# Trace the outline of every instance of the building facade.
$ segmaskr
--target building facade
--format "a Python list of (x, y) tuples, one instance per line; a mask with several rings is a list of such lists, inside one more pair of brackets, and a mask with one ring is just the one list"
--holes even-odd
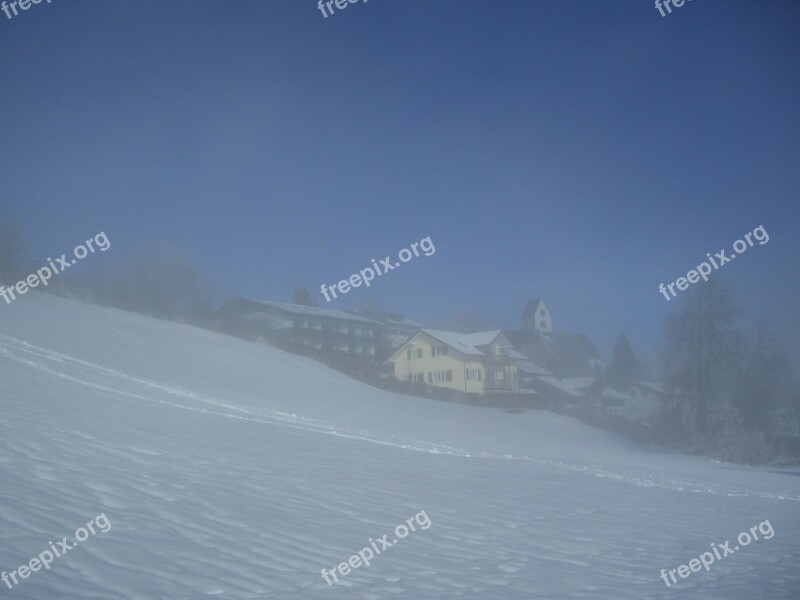
[(341, 353), (373, 362), (378, 362), (381, 327), (381, 323), (349, 312), (287, 303), (260, 301), (238, 298), (218, 311), (215, 316), (215, 325), (223, 331), (251, 339), (263, 339), (279, 342), (288, 342), (321, 351)]
[(472, 394), (518, 393), (519, 389), (516, 363), (518, 359), (508, 340), (500, 330), (467, 334), (428, 329), (421, 329), (398, 349), (385, 363), (393, 367), (395, 379)]

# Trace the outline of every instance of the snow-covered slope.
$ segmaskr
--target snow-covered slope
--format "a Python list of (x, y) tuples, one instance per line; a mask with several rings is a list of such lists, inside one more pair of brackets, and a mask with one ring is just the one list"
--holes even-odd
[[(543, 411), (518, 414), (390, 394), (355, 382), (308, 359), (207, 331), (32, 293), (0, 308), (0, 570), (12, 571), (101, 512), (111, 521), (111, 530), (93, 537), (10, 589), (0, 582), (0, 596), (19, 598), (175, 599), (220, 598), (511, 599), (800, 598), (800, 477), (639, 449), (609, 434)], [(343, 562), (363, 547), (423, 509), (432, 522), (329, 587), (319, 572)], [(753, 543), (667, 589), (659, 570), (674, 569), (768, 518), (775, 537)]]

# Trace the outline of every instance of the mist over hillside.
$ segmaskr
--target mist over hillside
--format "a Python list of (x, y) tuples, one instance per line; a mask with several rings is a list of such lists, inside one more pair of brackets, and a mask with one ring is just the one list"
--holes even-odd
[[(514, 414), (483, 407), (455, 405), (379, 391), (306, 359), (265, 345), (186, 326), (39, 294), (4, 311), (0, 321), (0, 371), (4, 384), (0, 445), (4, 476), (0, 513), (6, 542), (0, 550), (0, 564), (11, 567), (47, 548), (49, 540), (69, 534), (93, 515), (105, 514), (111, 528), (88, 538), (45, 571), (32, 573), (10, 592), (21, 599), (68, 595), (81, 598), (196, 597), (387, 597), (464, 598), (583, 597), (591, 587), (596, 598), (668, 598), (674, 593), (658, 577), (661, 568), (672, 568), (767, 519), (774, 534), (679, 583), (684, 597), (702, 597), (710, 586), (726, 598), (792, 598), (797, 585), (799, 478), (645, 449), (571, 419), (541, 411)], [(427, 529), (418, 528), (331, 587), (319, 576), (380, 537), (423, 511), (430, 521)]]
[(800, 142), (800, 4), (791, 0), (657, 0), (642, 3), (526, 0), (334, 0), (81, 2), (0, 0), (0, 597), (142, 600), (227, 599), (499, 600), (792, 599), (799, 598), (800, 404), (799, 236)]

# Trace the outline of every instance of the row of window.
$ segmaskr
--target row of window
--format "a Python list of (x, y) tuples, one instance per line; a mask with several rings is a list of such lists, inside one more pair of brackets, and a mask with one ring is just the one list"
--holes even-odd
[(481, 381), (482, 374), (480, 369), (476, 368), (467, 368), (466, 371), (466, 381)]
[(312, 347), (318, 350), (330, 350), (361, 355), (366, 354), (373, 356), (376, 354), (375, 346), (367, 345), (334, 344), (323, 343), (320, 341), (312, 341), (305, 339), (301, 342), (306, 346)]
[(487, 371), (486, 375), (487, 381), (492, 382), (496, 382), (501, 383), (507, 381), (517, 381), (517, 375), (516, 371), (511, 371), (507, 373), (504, 371)]
[(444, 370), (440, 371), (428, 372), (428, 383), (452, 382), (453, 379), (452, 370)]
[[(452, 370), (441, 370), (437, 371), (427, 372), (427, 383), (453, 382), (453, 374)], [(466, 368), (465, 375), (467, 381), (482, 381), (482, 371), (478, 368)], [(504, 372), (500, 371), (498, 372), (487, 372), (487, 377), (488, 383), (501, 383), (506, 380)], [(412, 382), (425, 383), (425, 373), (419, 373), (413, 373), (410, 378)], [(511, 381), (517, 381), (516, 371), (509, 374)]]
[(316, 322), (311, 322), (300, 320), (296, 320), (291, 322), (293, 327), (305, 330), (325, 331), (346, 334), (352, 334), (356, 336), (374, 337), (374, 330), (360, 327), (352, 327), (342, 324), (335, 324)]
[[(439, 371), (427, 372), (427, 383), (453, 382), (453, 377), (452, 370), (441, 370)], [(468, 368), (465, 373), (467, 381), (482, 381), (482, 373), (481, 369), (475, 368)], [(487, 372), (487, 379), (489, 383), (501, 383), (505, 381), (505, 374), (502, 372)], [(413, 373), (410, 378), (412, 382), (425, 383), (425, 373)], [(511, 372), (510, 377), (510, 381), (517, 381), (516, 372)]]
[[(423, 349), (419, 348), (414, 349), (407, 349), (407, 359), (410, 360), (415, 359), (419, 359), (423, 358)], [(432, 357), (443, 356), (447, 355), (447, 346), (433, 346), (431, 350)]]
[[(508, 356), (510, 347), (499, 347), (496, 345), (492, 345), (490, 349), (490, 356)], [(439, 346), (431, 346), (431, 356), (435, 357), (440, 356), (446, 356), (448, 353), (448, 347), (444, 345)], [(423, 358), (423, 351), (420, 347), (413, 349), (407, 349), (407, 359), (410, 360)]]
[[(427, 372), (427, 382), (430, 383), (453, 382), (453, 374), (452, 370), (440, 370), (442, 371)], [(412, 382), (421, 383), (425, 383), (425, 373), (420, 372), (418, 373), (413, 373), (410, 378)]]

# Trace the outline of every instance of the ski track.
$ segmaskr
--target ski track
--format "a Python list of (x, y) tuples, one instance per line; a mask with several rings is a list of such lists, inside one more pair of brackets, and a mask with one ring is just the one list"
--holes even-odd
[[(83, 385), (129, 398), (168, 406), (174, 408), (228, 418), (328, 435), (346, 439), (430, 454), (440, 454), (464, 458), (529, 462), (541, 466), (577, 472), (588, 476), (613, 480), (630, 485), (694, 493), (734, 497), (753, 496), (778, 501), (800, 502), (800, 496), (783, 495), (748, 489), (723, 489), (694, 481), (675, 478), (660, 478), (630, 470), (624, 473), (597, 463), (576, 464), (509, 454), (501, 454), (463, 449), (423, 440), (399, 438), (389, 433), (389, 439), (377, 432), (343, 427), (301, 415), (269, 409), (248, 408), (179, 387), (168, 386), (44, 348), (0, 333), (0, 353), (9, 359), (44, 373)], [(115, 380), (134, 384), (162, 394), (209, 405), (221, 410), (213, 410), (180, 402), (165, 400), (96, 383), (55, 369), (53, 365), (61, 365), (66, 368), (75, 367), (90, 373), (107, 376)]]

